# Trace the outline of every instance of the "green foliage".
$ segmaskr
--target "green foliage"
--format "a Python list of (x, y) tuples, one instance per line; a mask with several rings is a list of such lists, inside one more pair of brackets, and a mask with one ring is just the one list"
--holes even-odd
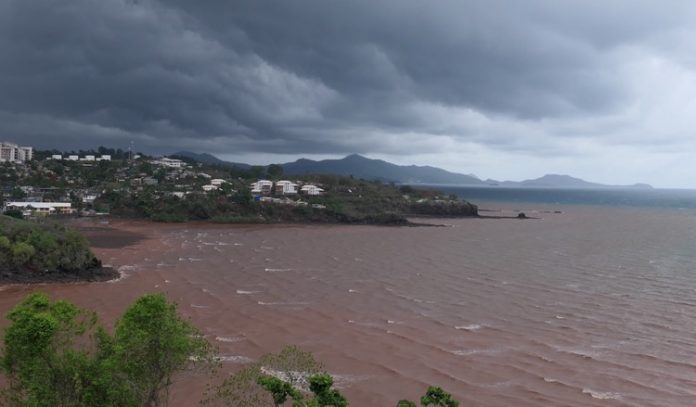
[(459, 407), (459, 402), (453, 399), (451, 395), (440, 388), (431, 386), (428, 389), (425, 395), (421, 399), (421, 404), (425, 407), (429, 406), (446, 407)]
[(276, 179), (281, 178), (284, 172), (284, 171), (282, 166), (278, 164), (273, 164), (269, 165), (266, 171), (269, 177)]
[(309, 377), (309, 389), (313, 393), (313, 397), (305, 396), (302, 392), (289, 383), (274, 376), (265, 375), (258, 378), (257, 383), (270, 393), (276, 406), (282, 406), (289, 399), (293, 399), (293, 406), (302, 407), (347, 407), (348, 404), (344, 396), (337, 390), (332, 388), (333, 384), (333, 379), (329, 374), (322, 373)]
[(210, 346), (203, 336), (193, 325), (177, 316), (175, 305), (168, 302), (162, 294), (152, 294), (141, 297), (126, 312), (116, 326), (114, 354), (122, 370), (134, 386), (134, 390), (138, 399), (147, 401), (148, 405), (161, 405), (167, 395), (166, 391), (172, 383), (172, 374), (196, 364), (212, 362), (212, 352)]
[(89, 374), (95, 363), (86, 350), (80, 350), (77, 344), (78, 340), (95, 327), (96, 319), (95, 314), (81, 310), (69, 303), (62, 301), (51, 302), (45, 294), (32, 294), (14, 308), (7, 316), (11, 323), (4, 333), (4, 350), (0, 359), (2, 369), (8, 377), (9, 385), (5, 395), (5, 401), (12, 406), (86, 406), (90, 395), (104, 392), (99, 385), (93, 382)]
[(36, 253), (36, 249), (31, 245), (25, 242), (17, 242), (12, 245), (11, 253), (12, 251), (12, 260), (15, 265), (22, 267), (26, 265), (32, 258)]
[(20, 272), (45, 271), (68, 273), (74, 273), (100, 267), (100, 263), (90, 250), (87, 241), (77, 232), (65, 226), (45, 221), (37, 222), (24, 221), (0, 215), (0, 270)]
[[(459, 402), (453, 399), (451, 395), (438, 387), (430, 386), (425, 395), (421, 397), (420, 401), (422, 407), (434, 406), (437, 407), (459, 407)], [(416, 403), (412, 402), (413, 401), (403, 399), (403, 400), (398, 401), (396, 407), (416, 407)]]
[(323, 373), (325, 374), (317, 374), (309, 378), (310, 390), (315, 394), (314, 403), (321, 407), (325, 406), (342, 407), (346, 407), (348, 404), (344, 396), (337, 390), (332, 388), (333, 384), (333, 379), (330, 375)]
[(31, 294), (6, 316), (11, 322), (4, 335), (4, 348), (0, 357), (0, 367), (6, 376), (9, 387), (3, 391), (2, 405), (25, 407), (74, 406), (118, 406), (129, 407), (166, 405), (167, 392), (173, 374), (195, 365), (211, 366), (212, 354), (210, 346), (193, 326), (176, 315), (176, 307), (160, 295), (146, 295), (131, 306), (117, 325), (116, 333), (113, 337), (97, 325), (96, 315), (64, 301), (51, 302), (45, 294)]
[(303, 395), (290, 384), (272, 376), (260, 376), (257, 380), (257, 384), (258, 384), (270, 393), (276, 406), (281, 406), (290, 398), (297, 402), (301, 402), (303, 399)]
[(4, 212), (5, 217), (6, 216), (8, 216), (16, 219), (20, 219), (20, 220), (24, 218), (22, 211), (18, 209), (9, 209)]

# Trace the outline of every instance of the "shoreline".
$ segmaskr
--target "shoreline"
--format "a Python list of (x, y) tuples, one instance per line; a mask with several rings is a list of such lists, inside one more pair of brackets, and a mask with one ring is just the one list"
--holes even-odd
[(22, 272), (10, 271), (0, 272), (0, 286), (32, 285), (49, 284), (57, 283), (64, 284), (107, 282), (117, 280), (121, 277), (121, 273), (111, 267), (101, 267), (99, 268), (86, 270), (75, 273), (70, 273), (54, 271), (48, 272)]

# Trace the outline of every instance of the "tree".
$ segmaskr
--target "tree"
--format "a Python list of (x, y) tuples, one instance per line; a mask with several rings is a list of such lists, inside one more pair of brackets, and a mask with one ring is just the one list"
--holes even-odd
[(120, 368), (133, 386), (139, 400), (145, 400), (147, 406), (156, 406), (165, 405), (168, 398), (168, 390), (172, 382), (172, 377), (176, 372), (190, 368), (197, 364), (209, 365), (213, 360), (212, 349), (201, 333), (189, 322), (178, 317), (175, 304), (169, 303), (162, 294), (149, 294), (140, 298), (126, 312), (121, 320), (117, 323), (114, 341), (114, 356)]
[(283, 176), (284, 170), (282, 166), (278, 164), (272, 164), (268, 166), (267, 173), (271, 178), (279, 178)]
[[(451, 395), (438, 387), (430, 386), (424, 396), (420, 399), (422, 407), (434, 406), (437, 407), (459, 407), (459, 402), (453, 399)], [(416, 407), (416, 403), (409, 400), (400, 400), (395, 407)]]
[(460, 403), (452, 398), (451, 394), (447, 393), (442, 389), (438, 387), (430, 386), (427, 391), (425, 395), (421, 399), (421, 404), (425, 407), (429, 406), (446, 407), (458, 407)]
[(306, 398), (301, 391), (289, 383), (274, 376), (264, 375), (258, 378), (257, 383), (269, 392), (272, 396), (276, 407), (282, 406), (290, 397), (293, 401), (293, 407), (347, 407), (348, 403), (344, 396), (337, 390), (332, 388), (333, 384), (333, 379), (329, 374), (323, 373), (314, 375), (309, 378), (309, 389), (315, 396), (311, 398)]
[(290, 398), (294, 400), (297, 403), (301, 402), (303, 398), (302, 394), (298, 390), (294, 389), (292, 385), (277, 378), (272, 376), (260, 376), (257, 380), (258, 384), (272, 395), (275, 406), (282, 406)]
[(6, 315), (12, 324), (5, 330), (3, 355), (0, 359), (2, 370), (7, 374), (9, 387), (4, 396), (8, 404), (15, 406), (77, 406), (86, 405), (85, 394), (90, 393), (99, 393), (88, 374), (92, 363), (86, 351), (78, 349), (76, 342), (96, 326), (96, 317), (94, 313), (82, 310), (64, 301), (51, 302), (45, 294), (36, 293), (30, 295)]
[(11, 323), (4, 334), (4, 348), (0, 357), (0, 369), (6, 374), (9, 387), (2, 394), (0, 404), (21, 407), (73, 406), (78, 407), (104, 406), (129, 407), (165, 405), (173, 374), (194, 365), (209, 364), (213, 359), (211, 347), (195, 328), (176, 314), (176, 306), (159, 294), (145, 295), (129, 308), (117, 325), (116, 333), (113, 337), (98, 325), (96, 315), (64, 301), (52, 301), (44, 294), (31, 294), (7, 315)]
[(19, 187), (15, 187), (11, 190), (10, 197), (13, 199), (22, 199), (26, 198), (27, 194), (21, 189)]
[(16, 219), (20, 219), (20, 220), (24, 218), (23, 213), (21, 210), (17, 209), (9, 209), (4, 212), (4, 215), (15, 218)]

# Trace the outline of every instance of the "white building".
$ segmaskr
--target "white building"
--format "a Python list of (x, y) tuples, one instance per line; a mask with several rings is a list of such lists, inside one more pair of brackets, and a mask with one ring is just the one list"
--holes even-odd
[(55, 154), (51, 156), (51, 159), (54, 160), (61, 160), (63, 159), (62, 155), (58, 154)]
[(79, 156), (77, 155), (69, 155), (67, 158), (67, 160), (72, 161), (77, 161), (79, 160)]
[(0, 162), (18, 162), (22, 163), (33, 159), (33, 147), (21, 147), (14, 143), (2, 142), (0, 145)]
[(218, 187), (227, 182), (226, 180), (222, 179), (212, 179), (211, 181), (210, 179), (210, 184)]
[(22, 210), (25, 215), (38, 214), (47, 215), (54, 214), (68, 214), (75, 213), (71, 203), (53, 202), (7, 202), (4, 206), (4, 210), (17, 209)]
[(283, 195), (293, 195), (298, 193), (298, 184), (286, 180), (276, 181), (274, 190), (276, 194)]
[(97, 157), (97, 161), (111, 161), (111, 155), (101, 155), (98, 159)]
[(270, 194), (272, 190), (273, 186), (273, 182), (269, 180), (259, 180), (256, 182), (251, 184), (251, 193), (256, 195), (263, 194)]
[(219, 189), (219, 186), (215, 185), (203, 185), (202, 188), (205, 192), (209, 192), (214, 191)]
[(98, 195), (94, 194), (86, 194), (82, 196), (82, 201), (83, 203), (92, 204), (98, 197)]
[(324, 191), (323, 189), (315, 185), (308, 184), (304, 185), (303, 185), (300, 191), (304, 194), (309, 195), (321, 195)]
[(151, 162), (152, 164), (160, 166), (164, 166), (170, 168), (181, 168), (185, 166), (185, 163), (181, 160), (177, 159), (173, 159), (166, 157), (165, 157), (158, 159)]
[(79, 160), (84, 161), (95, 161), (96, 159), (94, 155), (85, 155), (85, 157)]

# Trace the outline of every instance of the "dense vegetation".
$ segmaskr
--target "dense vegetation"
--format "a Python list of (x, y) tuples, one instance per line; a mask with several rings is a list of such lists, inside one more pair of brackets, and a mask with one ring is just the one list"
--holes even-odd
[[(44, 407), (55, 406), (88, 407), (150, 407), (167, 405), (174, 376), (186, 370), (199, 369), (204, 373), (211, 373), (218, 362), (214, 350), (198, 329), (178, 315), (176, 305), (170, 302), (161, 294), (148, 294), (137, 300), (116, 323), (114, 335), (109, 334), (100, 324), (94, 312), (78, 308), (67, 301), (51, 301), (45, 294), (36, 293), (30, 295), (7, 314), (10, 324), (4, 332), (4, 345), (0, 355), (0, 372), (4, 374), (7, 388), (0, 390), (0, 404), (15, 407)], [(220, 385), (211, 387), (204, 405), (245, 407), (282, 406), (291, 402), (293, 407), (345, 407), (350, 404), (343, 394), (335, 388), (333, 379), (310, 353), (295, 347), (288, 347), (277, 354), (268, 354), (223, 381)], [(460, 404), (440, 388), (430, 387), (420, 401), (421, 406), (456, 407)], [(414, 401), (400, 400), (396, 407), (416, 407)]]
[(11, 322), (4, 335), (4, 348), (0, 357), (0, 367), (7, 378), (8, 388), (3, 390), (0, 404), (19, 407), (86, 406), (157, 406), (166, 405), (173, 375), (180, 371), (198, 366), (213, 367), (213, 353), (211, 347), (196, 328), (177, 315), (175, 305), (170, 303), (161, 295), (146, 295), (135, 302), (117, 323), (114, 335), (110, 335), (98, 323), (95, 313), (80, 309), (65, 301), (51, 301), (45, 294), (31, 294), (6, 316)]
[(26, 221), (7, 216), (0, 215), (0, 280), (20, 276), (36, 277), (48, 274), (59, 277), (66, 277), (75, 276), (88, 277), (102, 272), (101, 263), (92, 253), (85, 238), (76, 231), (62, 224), (46, 221)]
[(326, 192), (320, 196), (302, 196), (303, 205), (282, 204), (258, 202), (252, 199), (247, 185), (250, 180), (238, 179), (219, 191), (206, 194), (190, 194), (180, 198), (162, 193), (163, 186), (144, 188), (136, 193), (127, 193), (111, 190), (102, 195), (95, 204), (115, 215), (140, 218), (145, 217), (156, 221), (179, 222), (194, 220), (209, 220), (222, 223), (277, 223), (282, 222), (343, 223), (399, 225), (407, 224), (407, 216), (477, 216), (477, 206), (450, 196), (443, 195), (435, 191), (402, 187), (346, 177), (324, 175), (298, 177), (304, 182), (321, 184)]

